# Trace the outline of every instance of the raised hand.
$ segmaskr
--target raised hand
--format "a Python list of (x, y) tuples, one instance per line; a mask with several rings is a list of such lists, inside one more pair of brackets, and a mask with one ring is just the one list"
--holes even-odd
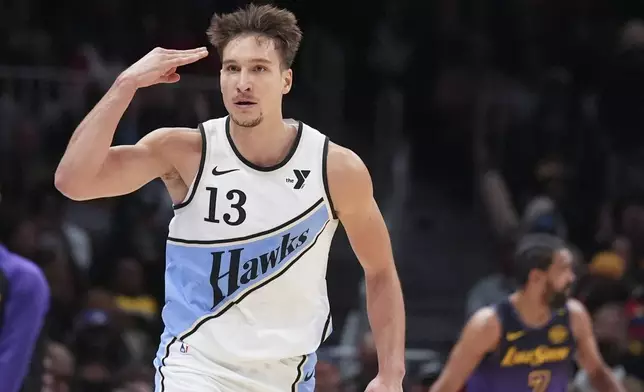
[(119, 77), (132, 83), (138, 88), (142, 88), (161, 83), (174, 83), (179, 81), (180, 77), (176, 69), (181, 66), (193, 63), (207, 56), (209, 51), (204, 47), (187, 50), (178, 50), (166, 49), (157, 47), (151, 51), (142, 58), (128, 68)]

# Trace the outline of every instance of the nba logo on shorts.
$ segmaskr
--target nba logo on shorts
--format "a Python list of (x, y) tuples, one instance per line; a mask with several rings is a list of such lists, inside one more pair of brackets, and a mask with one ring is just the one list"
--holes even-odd
[(186, 353), (188, 352), (188, 348), (190, 347), (186, 344), (182, 343), (180, 348), (180, 352), (185, 354)]

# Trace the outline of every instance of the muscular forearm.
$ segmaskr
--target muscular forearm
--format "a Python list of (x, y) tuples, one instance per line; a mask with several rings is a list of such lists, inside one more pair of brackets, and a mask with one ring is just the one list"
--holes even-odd
[(67, 187), (74, 183), (78, 185), (90, 180), (98, 174), (108, 154), (116, 128), (120, 120), (135, 95), (136, 88), (129, 81), (119, 78), (99, 102), (89, 113), (78, 126), (73, 134), (66, 151), (56, 171), (56, 182), (59, 187)]
[(609, 392), (626, 392), (626, 389), (617, 381), (608, 368), (603, 368), (597, 371), (590, 375), (590, 380), (593, 387), (596, 391)]
[(404, 352), (405, 342), (405, 319), (404, 306), (401, 287), (396, 271), (392, 269), (366, 277), (367, 310), (377, 350), (379, 365), (379, 374), (385, 378), (402, 380), (405, 372)]

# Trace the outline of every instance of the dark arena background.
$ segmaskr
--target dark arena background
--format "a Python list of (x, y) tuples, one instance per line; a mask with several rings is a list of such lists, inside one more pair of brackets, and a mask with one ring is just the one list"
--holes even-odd
[[(629, 391), (644, 391), (644, 21), (644, 2), (633, 0), (294, 0), (274, 3), (295, 12), (305, 35), (294, 65), (294, 90), (286, 97), (284, 116), (304, 121), (360, 154), (374, 177), (376, 196), (388, 224), (405, 296), (407, 318), (407, 391), (426, 391), (437, 376), (468, 315), (479, 308), (499, 300), (513, 290), (511, 252), (518, 233), (548, 231), (572, 243), (579, 266), (575, 295), (590, 309), (602, 352), (615, 372), (622, 372)], [(229, 12), (247, 3), (240, 0), (131, 1), (121, 0), (58, 1), (8, 0), (0, 4), (0, 243), (39, 264), (47, 279), (51, 293), (49, 311), (22, 391), (67, 391), (144, 392), (153, 390), (153, 360), (162, 326), (165, 235), (173, 208), (160, 180), (129, 196), (78, 203), (66, 199), (54, 188), (54, 171), (74, 129), (123, 69), (157, 46), (181, 50), (208, 44), (205, 32), (213, 12)], [(316, 392), (361, 392), (378, 370), (366, 316), (362, 271), (342, 230), (338, 229), (329, 259), (328, 282), (335, 331), (319, 351)], [(213, 49), (209, 57), (182, 70), (180, 83), (141, 89), (118, 127), (114, 144), (132, 144), (152, 130), (167, 125), (195, 127), (199, 122), (226, 114), (219, 91), (219, 61)], [(571, 391), (591, 391), (579, 378), (571, 383)]]

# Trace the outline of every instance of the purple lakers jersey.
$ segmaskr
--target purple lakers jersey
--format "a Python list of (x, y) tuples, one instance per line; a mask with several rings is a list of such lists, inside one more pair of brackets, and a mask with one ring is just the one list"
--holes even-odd
[(524, 392), (567, 392), (569, 380), (572, 373), (575, 347), (567, 307), (553, 312), (550, 322), (542, 328), (534, 329), (526, 327), (521, 321), (517, 311), (508, 299), (496, 306), (496, 311), (502, 327), (502, 334), (497, 349), (484, 358), (469, 380), (467, 386), (466, 392), (486, 392), (501, 391)]

